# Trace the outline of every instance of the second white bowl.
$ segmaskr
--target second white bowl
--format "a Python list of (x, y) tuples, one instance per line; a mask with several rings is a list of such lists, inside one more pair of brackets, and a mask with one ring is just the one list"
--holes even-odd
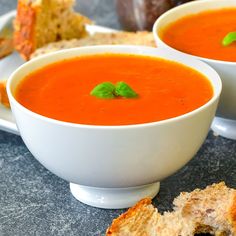
[(236, 62), (229, 62), (205, 58), (192, 55), (179, 51), (168, 45), (162, 40), (161, 35), (161, 31), (167, 26), (171, 23), (188, 15), (210, 10), (228, 8), (232, 7), (236, 8), (236, 0), (204, 0), (202, 1), (195, 1), (184, 4), (174, 8), (168, 11), (158, 18), (154, 25), (153, 30), (154, 37), (156, 42), (157, 46), (164, 49), (180, 55), (184, 55), (201, 60), (205, 62), (215, 69), (220, 76), (222, 80), (223, 87), (222, 92), (217, 111), (217, 118), (213, 121), (212, 129), (218, 134), (231, 139), (236, 139), (236, 80), (235, 76), (236, 66)]

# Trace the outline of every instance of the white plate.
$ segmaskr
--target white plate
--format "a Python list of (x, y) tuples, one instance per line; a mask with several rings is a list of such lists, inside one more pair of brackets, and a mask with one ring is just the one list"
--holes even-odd
[[(0, 80), (7, 79), (14, 70), (24, 63), (24, 62), (21, 58), (17, 52), (14, 53), (0, 60)], [(19, 135), (19, 131), (18, 130), (15, 122), (10, 109), (5, 108), (4, 106), (0, 105), (0, 130), (2, 130), (13, 133)], [(100, 26), (94, 25), (88, 25), (86, 28), (87, 30), (91, 35), (97, 32), (102, 33), (106, 33), (111, 32), (116, 30)], [(11, 21), (12, 21), (15, 16), (16, 12), (17, 11), (12, 11), (4, 15), (0, 16), (0, 30)]]

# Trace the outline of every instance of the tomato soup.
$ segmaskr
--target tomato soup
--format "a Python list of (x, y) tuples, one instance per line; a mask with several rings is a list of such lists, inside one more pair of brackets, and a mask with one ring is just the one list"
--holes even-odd
[[(49, 65), (30, 74), (19, 83), (15, 92), (15, 96), (18, 102), (30, 110), (47, 117), (62, 121), (82, 124), (101, 125), (124, 125), (145, 123), (158, 121), (178, 116), (189, 112), (201, 106), (210, 100), (213, 95), (213, 89), (211, 84), (204, 75), (190, 68), (178, 63), (159, 58), (144, 56), (140, 56), (121, 54), (99, 54), (101, 55), (82, 56), (62, 61)], [(124, 81), (139, 95), (134, 98), (127, 98), (119, 97), (111, 99), (103, 99), (90, 95), (91, 90), (97, 85), (108, 81), (115, 84), (120, 81)]]
[(233, 43), (227, 46), (223, 46), (222, 43), (223, 38), (230, 32), (236, 32), (236, 8), (224, 8), (226, 9), (207, 11), (196, 14), (186, 16), (172, 23), (165, 28), (160, 34), (160, 36), (165, 43), (174, 48), (180, 51), (190, 54), (206, 58), (227, 61), (236, 62), (236, 42)]

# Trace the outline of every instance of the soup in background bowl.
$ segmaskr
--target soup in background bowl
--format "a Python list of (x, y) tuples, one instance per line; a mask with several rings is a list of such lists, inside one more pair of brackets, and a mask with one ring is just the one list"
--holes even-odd
[[(195, 59), (158, 49), (138, 46), (93, 46), (67, 50), (46, 55), (25, 63), (13, 73), (8, 81), (7, 90), (13, 114), (23, 140), (30, 151), (40, 163), (56, 175), (70, 182), (71, 193), (80, 201), (93, 206), (105, 208), (124, 208), (132, 205), (141, 198), (149, 196), (154, 197), (159, 189), (159, 181), (172, 174), (188, 162), (199, 149), (205, 139), (212, 121), (214, 117), (221, 90), (221, 81), (217, 73), (207, 65)], [(132, 107), (148, 97), (148, 93), (168, 93), (169, 85), (149, 91), (149, 87), (143, 90), (141, 89), (146, 86), (143, 81), (147, 78), (149, 86), (161, 86), (162, 83), (181, 81), (178, 91), (173, 97), (179, 97), (179, 91), (182, 100), (185, 92), (192, 86), (182, 84), (181, 78), (184, 74), (203, 83), (200, 87), (195, 86), (195, 93), (202, 94), (208, 92), (203, 96), (205, 100), (198, 104), (201, 98), (196, 97), (197, 106), (179, 114), (159, 120), (155, 117), (150, 121), (137, 121), (136, 116), (129, 118), (127, 112), (127, 104), (131, 107), (128, 111), (131, 115), (136, 112)], [(69, 99), (65, 103), (73, 104), (69, 109), (78, 110), (79, 113), (85, 111), (77, 105), (78, 101), (76, 93), (72, 92), (78, 79), (84, 88), (77, 96), (89, 96), (90, 103), (85, 99), (85, 106), (105, 109), (109, 109), (108, 103), (121, 108), (126, 107), (123, 114), (125, 123), (114, 121), (108, 124), (105, 118), (101, 124), (94, 119), (95, 114), (90, 112), (86, 115), (92, 117), (92, 121), (83, 122), (76, 120), (68, 120), (63, 118), (68, 111), (64, 110), (61, 100), (61, 92), (69, 93)], [(95, 96), (91, 91), (98, 84), (109, 81), (112, 85), (118, 86), (119, 79), (125, 82), (138, 94), (133, 97), (126, 97), (125, 92), (110, 98), (103, 98)], [(44, 108), (52, 100), (55, 94), (58, 99), (55, 107), (63, 109), (58, 117), (37, 109), (35, 103), (31, 108), (29, 104), (40, 96), (44, 99)], [(79, 75), (82, 69), (81, 64), (83, 60), (92, 65), (91, 71), (85, 68), (82, 78), (71, 80), (70, 78)], [(148, 103), (153, 108), (146, 112), (155, 114), (158, 107), (158, 101), (152, 102), (152, 96)], [(20, 89), (27, 89), (31, 86), (31, 92), (22, 100), (24, 93), (20, 95)], [(134, 74), (129, 75), (129, 69), (132, 69), (132, 62), (138, 76), (135, 80)], [(109, 71), (114, 75), (119, 74), (117, 79), (106, 75)], [(49, 89), (54, 79), (59, 81), (52, 86), (58, 86), (57, 88)], [(66, 67), (76, 62), (77, 67), (70, 68)], [(153, 82), (156, 77), (161, 84), (157, 85)], [(116, 60), (116, 64), (108, 65), (112, 60)], [(53, 105), (48, 112), (54, 110)], [(96, 76), (90, 76), (96, 71)], [(168, 108), (174, 110), (173, 105)], [(62, 100), (68, 97), (63, 95)], [(144, 63), (144, 68), (139, 70)], [(140, 110), (144, 109), (140, 104)], [(60, 85), (63, 80), (64, 86)], [(90, 62), (96, 60), (95, 64)], [(48, 73), (52, 69), (53, 73)], [(191, 97), (187, 95), (186, 99)]]
[(155, 22), (153, 29), (153, 33), (158, 46), (177, 53), (191, 56), (201, 60), (207, 63), (217, 71), (221, 78), (223, 83), (222, 93), (217, 111), (217, 116), (212, 125), (212, 129), (218, 134), (231, 139), (236, 139), (236, 81), (235, 77), (236, 65), (236, 42), (226, 46), (223, 44), (223, 40), (228, 33), (232, 32), (236, 32), (235, 24), (236, 24), (235, 16), (236, 12), (236, 1), (232, 0), (205, 0), (203, 1), (196, 1), (184, 4), (166, 12)]

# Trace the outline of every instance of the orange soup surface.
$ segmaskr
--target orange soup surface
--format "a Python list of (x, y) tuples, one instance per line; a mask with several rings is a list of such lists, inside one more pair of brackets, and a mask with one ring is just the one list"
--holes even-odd
[(174, 48), (180, 51), (190, 54), (206, 58), (219, 60), (226, 61), (236, 62), (236, 42), (233, 43), (227, 46), (222, 46), (222, 41), (227, 34), (231, 32), (236, 32), (236, 8), (224, 8), (226, 9), (207, 11), (192, 15), (186, 16), (172, 23), (165, 28), (160, 34), (160, 36), (165, 43)]
[[(120, 125), (137, 124), (158, 121), (178, 116), (191, 111), (201, 106), (211, 99), (213, 95), (213, 88), (209, 81), (200, 73), (190, 68), (175, 62), (152, 57), (121, 54), (104, 54), (100, 55), (83, 56), (51, 64), (30, 74), (19, 83), (15, 92), (15, 96), (19, 103), (32, 111), (47, 117), (63, 121), (82, 124), (103, 125)], [(103, 99), (90, 95), (91, 90), (97, 85), (108, 81), (115, 84), (120, 81), (127, 83), (132, 89), (138, 93), (138, 98), (127, 98), (119, 97), (112, 99)]]

